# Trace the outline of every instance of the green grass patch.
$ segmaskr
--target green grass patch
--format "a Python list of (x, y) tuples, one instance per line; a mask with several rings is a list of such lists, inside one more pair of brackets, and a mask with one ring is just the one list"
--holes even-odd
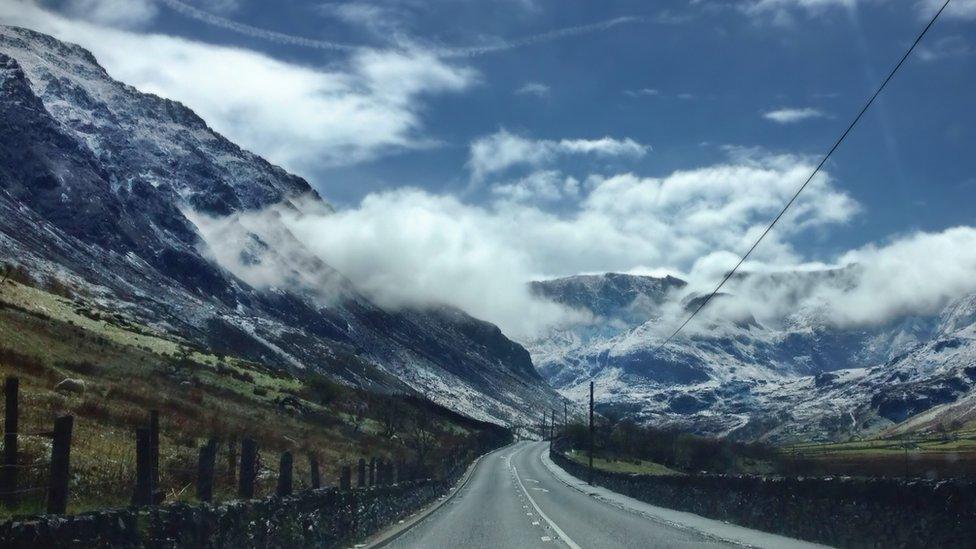
[[(665, 466), (654, 462), (642, 460), (607, 459), (602, 457), (594, 456), (593, 464), (595, 469), (610, 472), (649, 475), (682, 475), (683, 473), (676, 471)], [(585, 452), (581, 452), (574, 450), (566, 454), (571, 460), (583, 465), (588, 465), (588, 457)]]

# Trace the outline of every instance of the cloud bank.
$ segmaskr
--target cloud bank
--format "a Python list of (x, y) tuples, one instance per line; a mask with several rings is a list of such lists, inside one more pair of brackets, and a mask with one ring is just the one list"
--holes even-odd
[[(580, 320), (561, 307), (535, 299), (527, 293), (526, 282), (541, 277), (600, 271), (627, 271), (643, 265), (662, 266), (675, 273), (730, 267), (730, 253), (744, 249), (809, 173), (811, 166), (804, 158), (740, 151), (735, 160), (655, 178), (626, 174), (586, 177), (582, 182), (554, 171), (534, 172), (525, 178), (536, 180), (536, 193), (573, 197), (560, 212), (549, 211), (534, 201), (499, 192), (485, 205), (473, 205), (456, 197), (407, 188), (371, 194), (357, 207), (329, 215), (281, 214), (281, 222), (301, 245), (346, 276), (376, 302), (388, 308), (446, 303), (500, 325), (507, 334), (524, 339), (563, 322)], [(859, 210), (856, 203), (825, 176), (815, 179), (790, 216), (757, 254), (757, 260), (778, 264), (796, 263), (800, 259), (786, 240), (809, 229), (845, 223)], [(214, 245), (228, 245), (225, 238)]]
[[(337, 269), (378, 305), (392, 309), (447, 304), (499, 325), (510, 336), (526, 342), (562, 324), (600, 321), (530, 295), (526, 285), (529, 280), (591, 272), (673, 274), (689, 281), (688, 293), (708, 292), (751, 244), (813, 168), (808, 158), (749, 149), (729, 149), (729, 161), (650, 178), (627, 173), (607, 177), (592, 175), (579, 180), (555, 170), (535, 171), (505, 186), (496, 186), (488, 203), (476, 206), (454, 197), (407, 187), (368, 195), (357, 207), (335, 212), (279, 208), (237, 216), (233, 221), (194, 219), (214, 251), (213, 257), (251, 284), (331, 294), (337, 290), (334, 272), (317, 260)], [(852, 221), (861, 207), (835, 184), (829, 173), (820, 174), (742, 270), (749, 276), (737, 277), (725, 289), (734, 297), (716, 301), (688, 331), (706, 329), (709, 319), (756, 318), (769, 327), (788, 323), (798, 311), (820, 323), (846, 327), (885, 322), (904, 314), (933, 315), (952, 300), (976, 291), (976, 227), (959, 227), (940, 232), (915, 232), (841, 253), (825, 262), (811, 262), (793, 247), (792, 241)], [(273, 262), (256, 265), (239, 261), (254, 241), (236, 228), (236, 223), (259, 235), (275, 254)], [(666, 336), (687, 314), (680, 303), (688, 294), (682, 293), (664, 306), (662, 320), (648, 332)], [(544, 206), (556, 199), (565, 207), (551, 211)]]

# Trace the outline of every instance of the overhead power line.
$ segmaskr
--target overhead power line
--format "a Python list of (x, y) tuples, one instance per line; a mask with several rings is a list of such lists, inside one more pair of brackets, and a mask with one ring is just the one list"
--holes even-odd
[(675, 338), (704, 307), (712, 300), (737, 271), (793, 204), (808, 185), (821, 170), (830, 157), (839, 147), (894, 76), (910, 56), (952, 0), (946, 0), (942, 6), (933, 16), (898, 62), (840, 136), (833, 144), (813, 171), (782, 209), (773, 219), (755, 242), (710, 294), (698, 304), (694, 310), (671, 335), (655, 348), (655, 353)]

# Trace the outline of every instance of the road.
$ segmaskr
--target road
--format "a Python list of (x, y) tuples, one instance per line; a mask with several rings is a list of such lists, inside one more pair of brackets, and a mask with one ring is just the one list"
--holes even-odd
[(550, 548), (554, 546), (576, 548), (719, 547), (737, 546), (695, 531), (662, 523), (590, 496), (566, 484), (542, 460), (542, 454), (547, 451), (548, 443), (521, 442), (488, 454), (477, 464), (466, 484), (450, 500), (388, 545), (397, 548)]

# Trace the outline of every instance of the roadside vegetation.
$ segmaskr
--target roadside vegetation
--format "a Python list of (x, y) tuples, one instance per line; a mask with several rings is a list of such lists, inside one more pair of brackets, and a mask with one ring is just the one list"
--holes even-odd
[[(630, 420), (600, 416), (596, 423), (594, 431), (594, 466), (612, 471), (650, 474), (717, 473), (740, 474), (767, 474), (775, 471), (781, 458), (780, 453), (772, 446), (762, 443), (746, 443), (716, 438), (704, 437), (676, 431), (638, 425)], [(580, 421), (566, 426), (564, 435), (569, 448), (576, 451), (570, 453), (570, 458), (586, 462), (589, 436), (587, 426)]]
[(893, 437), (834, 443), (812, 443), (792, 445), (780, 448), (784, 470), (805, 475), (834, 476), (905, 476), (937, 479), (946, 478), (976, 478), (976, 432), (969, 429), (920, 434), (903, 434)]
[[(896, 425), (882, 437), (833, 443), (800, 443), (777, 446), (761, 442), (743, 442), (720, 438), (700, 436), (679, 431), (639, 425), (612, 413), (597, 416), (594, 428), (594, 467), (615, 472), (649, 474), (711, 473), (776, 475), (941, 478), (976, 478), (976, 425), (962, 424), (918, 432), (908, 432)], [(584, 422), (577, 420), (562, 429), (570, 450), (566, 456), (584, 464), (588, 463), (588, 428)]]
[[(649, 461), (638, 459), (634, 459), (606, 457), (598, 457), (594, 456), (593, 465), (595, 469), (611, 472), (640, 474), (643, 475), (682, 475), (683, 473), (673, 470), (660, 464)], [(589, 462), (588, 455), (585, 451), (577, 450), (571, 450), (565, 454), (570, 459), (582, 465), (588, 465)]]
[[(631, 421), (608, 416), (599, 416), (595, 426), (594, 449), (594, 467), (610, 471), (646, 474), (704, 473), (822, 476), (906, 477), (935, 479), (948, 478), (976, 478), (976, 430), (970, 425), (959, 426), (958, 430), (942, 429), (922, 434), (900, 432), (886, 437), (833, 443), (801, 443), (779, 446), (758, 442), (742, 442), (721, 438), (699, 436), (678, 431), (637, 425)], [(588, 428), (583, 422), (569, 424), (564, 430), (569, 449), (568, 457), (584, 464), (588, 462)]]
[(0, 376), (20, 378), (20, 451), (22, 471), (20, 503), (12, 509), (0, 508), (0, 515), (37, 513), (43, 510), (51, 440), (42, 434), (51, 430), (53, 419), (64, 414), (75, 416), (72, 440), (69, 512), (129, 504), (133, 489), (135, 465), (135, 428), (147, 425), (150, 409), (160, 412), (160, 487), (167, 500), (192, 500), (199, 447), (210, 437), (218, 439), (216, 501), (235, 498), (235, 462), (240, 440), (246, 437), (256, 440), (261, 454), (257, 496), (270, 494), (274, 489), (279, 453), (288, 450), (295, 455), (295, 489), (309, 486), (309, 455), (317, 456), (325, 484), (336, 484), (340, 466), (353, 464), (359, 457), (379, 457), (404, 464), (424, 474), (434, 474), (445, 455), (456, 448), (476, 449), (503, 440), (508, 433), (498, 427), (471, 420), (415, 396), (374, 394), (334, 382), (315, 372), (287, 372), (190, 346), (186, 341), (133, 322), (117, 312), (102, 310), (93, 301), (78, 298), (67, 288), (33, 283), (25, 273), (7, 272), (0, 276)]

